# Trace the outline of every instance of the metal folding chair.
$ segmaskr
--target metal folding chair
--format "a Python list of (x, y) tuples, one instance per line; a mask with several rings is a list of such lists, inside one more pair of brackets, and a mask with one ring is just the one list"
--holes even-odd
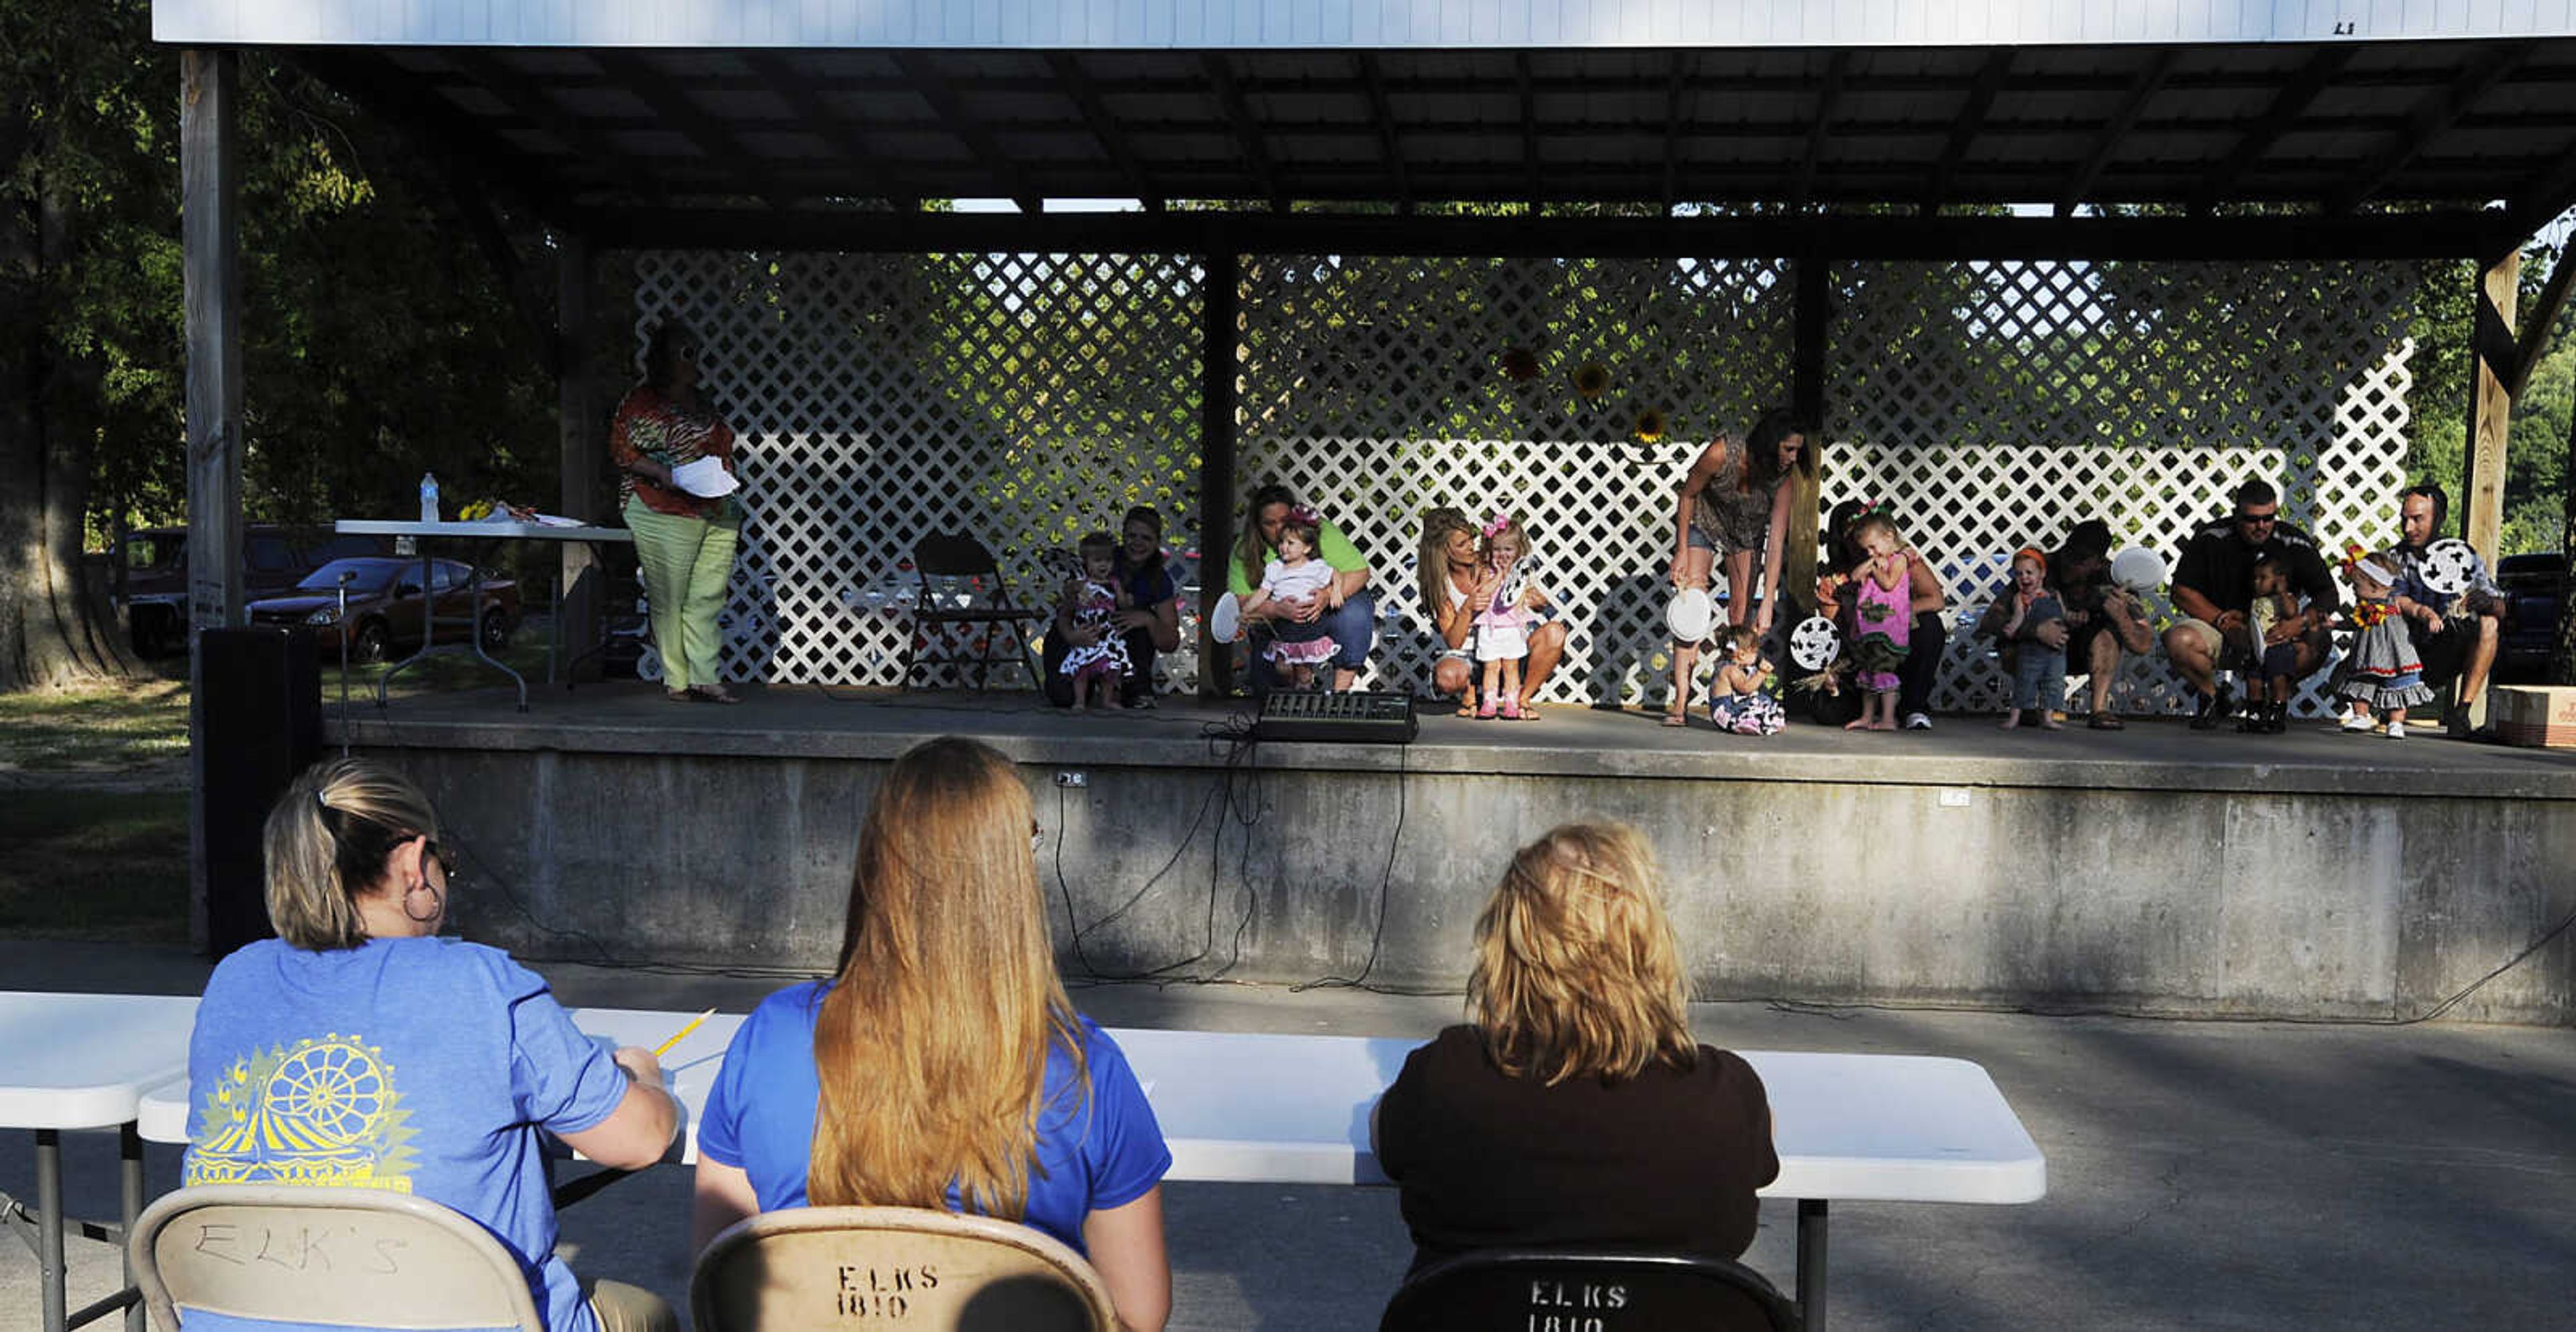
[(248, 1319), (358, 1328), (400, 1327), (413, 1330), (510, 1328), (546, 1332), (518, 1260), (481, 1224), (433, 1201), (383, 1190), (265, 1185), (221, 1185), (181, 1189), (156, 1200), (139, 1218), (128, 1246), (136, 1281), (157, 1326), (179, 1332), (179, 1308)]
[[(990, 550), (970, 535), (940, 532), (923, 537), (914, 549), (913, 560), (920, 587), (907, 644), (902, 687), (908, 690), (919, 667), (934, 665), (971, 666), (974, 687), (984, 689), (991, 664), (1017, 664), (1026, 672), (1033, 688), (1042, 686), (1035, 657), (1029, 651), (1027, 625), (1049, 618), (1045, 609), (1022, 607), (1014, 600)], [(954, 638), (960, 628), (983, 631), (960, 644)], [(1009, 651), (997, 652), (996, 636), (1009, 639)], [(925, 653), (935, 633), (944, 643)]]
[(744, 1332), (886, 1323), (925, 1332), (1112, 1332), (1118, 1326), (1106, 1287), (1081, 1255), (1041, 1232), (1008, 1221), (923, 1209), (886, 1207), (793, 1208), (762, 1214), (727, 1227), (699, 1257), (691, 1281), (691, 1315), (696, 1332)]

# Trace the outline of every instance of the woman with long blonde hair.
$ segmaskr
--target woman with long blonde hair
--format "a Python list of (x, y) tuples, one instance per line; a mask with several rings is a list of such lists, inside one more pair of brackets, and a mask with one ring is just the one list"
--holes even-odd
[(1072, 1007), (1055, 969), (1031, 844), (1037, 831), (1027, 790), (1003, 755), (976, 741), (942, 736), (911, 748), (890, 767), (861, 826), (843, 942), (834, 976), (773, 994), (748, 1017), (731, 1044), (700, 1124), (694, 1233), (697, 1247), (751, 1213), (798, 1206), (889, 1205), (969, 1211), (1024, 1223), (1085, 1252), (1107, 1285), (1122, 1323), (1141, 1332), (1162, 1327), (1171, 1299), (1158, 1183), (1172, 1161), (1149, 1105), (1117, 1045)]
[(1660, 902), (1660, 876), (1642, 835), (1623, 824), (1568, 824), (1519, 849), (1477, 921), (1466, 1022), (1411, 1053), (1374, 1118), (1378, 1163), (1399, 1186), (1402, 1211), (1416, 1243), (1415, 1267), (1479, 1248), (1588, 1245), (1737, 1258), (1755, 1236), (1756, 1190), (1778, 1176), (1767, 1101), (1759, 1076), (1739, 1056), (1694, 1042), (1687, 1029), (1679, 947)]

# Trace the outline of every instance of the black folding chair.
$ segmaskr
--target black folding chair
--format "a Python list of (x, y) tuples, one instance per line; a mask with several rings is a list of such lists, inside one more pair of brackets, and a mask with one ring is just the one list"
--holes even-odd
[(1543, 1250), (1494, 1250), (1463, 1255), (1434, 1264), (1411, 1276), (1389, 1300), (1379, 1332), (1487, 1332), (1496, 1328), (1557, 1328), (1654, 1329), (1659, 1332), (1795, 1332), (1803, 1326), (1797, 1307), (1756, 1271), (1732, 1260), (1702, 1256)]
[[(940, 665), (971, 666), (974, 688), (984, 689), (991, 664), (1017, 664), (1026, 672), (1033, 688), (1043, 687), (1035, 659), (1029, 650), (1027, 624), (1049, 618), (1047, 610), (1020, 606), (1014, 600), (991, 552), (976, 538), (955, 532), (925, 535), (914, 548), (913, 561), (920, 586), (907, 645), (902, 687), (908, 690), (919, 667)], [(960, 640), (958, 630), (982, 630)]]

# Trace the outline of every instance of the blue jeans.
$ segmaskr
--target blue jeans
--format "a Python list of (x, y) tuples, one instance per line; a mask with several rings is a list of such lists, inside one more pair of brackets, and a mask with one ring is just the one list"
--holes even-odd
[[(1309, 625), (1279, 622), (1290, 642), (1319, 637), (1332, 637), (1338, 649), (1330, 665), (1336, 668), (1356, 670), (1363, 668), (1374, 643), (1375, 615), (1373, 596), (1364, 589), (1349, 596), (1340, 607), (1327, 612)], [(1257, 697), (1279, 687), (1282, 683), (1276, 667), (1270, 662), (1264, 649), (1274, 636), (1270, 624), (1265, 624), (1246, 640), (1253, 654), (1250, 676), (1251, 692)]]
[(2018, 710), (2044, 709), (2055, 710), (2064, 706), (2066, 671), (2066, 658), (2064, 652), (2033, 640), (2020, 644), (2015, 659), (2015, 689), (2011, 705)]

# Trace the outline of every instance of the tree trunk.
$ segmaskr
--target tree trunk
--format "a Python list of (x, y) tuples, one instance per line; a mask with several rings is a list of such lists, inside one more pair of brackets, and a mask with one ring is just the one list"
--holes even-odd
[[(67, 685), (128, 674), (134, 668), (115, 629), (102, 582), (82, 577), (83, 525), (95, 428), (82, 428), (95, 394), (94, 378), (62, 363), (49, 336), (53, 324), (47, 277), (75, 261), (73, 213), (56, 189), (41, 183), (34, 196), (0, 203), (0, 690)], [(22, 161), (35, 136), (25, 123), (0, 126), (0, 161)]]
[[(2571, 567), (2560, 581), (2558, 617), (2546, 680), (2552, 685), (2576, 685), (2576, 567)], [(2562, 559), (2576, 549), (2576, 411), (2571, 411), (2567, 445), (2568, 467), (2562, 479)], [(2559, 262), (2576, 262), (2576, 256), (2562, 256)]]

